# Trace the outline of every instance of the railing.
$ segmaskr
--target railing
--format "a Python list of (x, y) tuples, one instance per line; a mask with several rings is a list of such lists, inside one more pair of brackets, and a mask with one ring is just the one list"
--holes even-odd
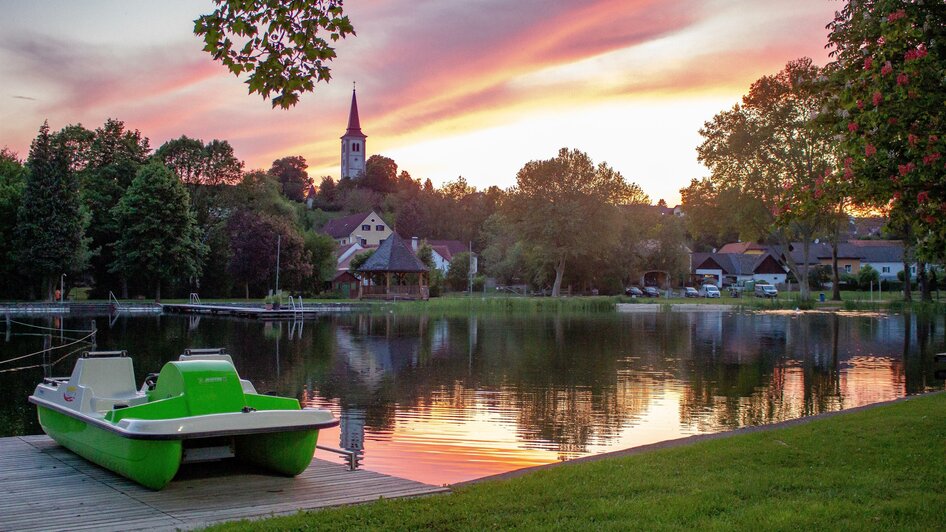
[(194, 305), (201, 305), (201, 302), (198, 293), (190, 293), (189, 296), (189, 304)]
[(109, 303), (113, 304), (114, 306), (115, 312), (119, 312), (121, 309), (121, 304), (112, 291), (109, 291)]
[(422, 297), (426, 295), (428, 290), (427, 287), (421, 287), (414, 285), (393, 285), (389, 287), (376, 285), (362, 287), (362, 294), (372, 296), (397, 296)]
[(343, 449), (320, 445), (316, 445), (316, 448), (337, 454), (338, 454), (345, 458), (348, 463), (348, 468), (352, 471), (356, 470), (359, 465), (359, 457), (355, 452)]

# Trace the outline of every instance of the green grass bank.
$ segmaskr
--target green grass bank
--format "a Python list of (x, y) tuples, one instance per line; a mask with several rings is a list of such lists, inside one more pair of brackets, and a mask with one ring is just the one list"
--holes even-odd
[(384, 500), (364, 505), (304, 513), (258, 521), (225, 523), (212, 530), (467, 530), (471, 529), (644, 530), (937, 530), (946, 526), (946, 394), (940, 393), (785, 428), (749, 433), (635, 455), (549, 468), (514, 478), (462, 486), (449, 495), (403, 500)]

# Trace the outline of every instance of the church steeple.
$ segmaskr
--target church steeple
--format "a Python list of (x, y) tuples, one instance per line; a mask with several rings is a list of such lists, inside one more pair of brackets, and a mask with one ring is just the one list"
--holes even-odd
[(355, 89), (353, 85), (351, 105), (347, 130), (341, 138), (341, 178), (357, 178), (364, 174), (365, 167), (365, 155), (366, 137), (361, 130)]
[(365, 137), (361, 130), (357, 104), (356, 93), (355, 89), (353, 88), (350, 112), (346, 136), (350, 136), (351, 135)]

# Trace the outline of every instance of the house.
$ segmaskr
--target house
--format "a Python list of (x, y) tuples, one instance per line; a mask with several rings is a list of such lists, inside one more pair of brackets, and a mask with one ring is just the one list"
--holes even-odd
[[(457, 254), (471, 251), (468, 245), (458, 240), (424, 240), (424, 242), (431, 247), (434, 266), (444, 274), (448, 273), (450, 263)], [(472, 253), (471, 270), (474, 274), (478, 271), (478, 254)], [(411, 242), (411, 246), (416, 254), (422, 244), (418, 237), (412, 237)]]
[(340, 247), (354, 243), (361, 245), (362, 247), (377, 246), (394, 232), (388, 225), (376, 212), (371, 211), (351, 215), (331, 220), (323, 227), (322, 231), (332, 237)]
[[(849, 240), (838, 245), (838, 268), (841, 273), (857, 275), (864, 266), (869, 265), (879, 273), (881, 280), (894, 281), (898, 279), (899, 272), (903, 271), (903, 256), (904, 250), (902, 241), (896, 240)], [(809, 265), (823, 265), (830, 268), (832, 264), (832, 248), (830, 244), (822, 242), (816, 242), (809, 245)], [(792, 257), (798, 264), (802, 262), (801, 244), (795, 242), (792, 246)], [(916, 275), (916, 264), (910, 265), (911, 275)]]
[(773, 254), (767, 252), (760, 254), (732, 253), (695, 253), (691, 254), (692, 266), (692, 273), (701, 276), (714, 278), (718, 287), (726, 285), (749, 281), (762, 281), (775, 285), (784, 284), (788, 273), (785, 268), (776, 258)]

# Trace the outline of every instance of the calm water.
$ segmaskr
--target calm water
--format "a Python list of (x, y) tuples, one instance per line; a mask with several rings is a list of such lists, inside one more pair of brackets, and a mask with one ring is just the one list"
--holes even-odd
[[(97, 319), (99, 349), (126, 349), (133, 358), (139, 380), (189, 347), (227, 347), (240, 373), (262, 391), (297, 397), (308, 405), (330, 408), (341, 420), (341, 427), (322, 433), (320, 442), (363, 452), (363, 467), (440, 485), (514, 469), (689, 435), (768, 423), (886, 400), (944, 387), (934, 376), (933, 354), (946, 350), (944, 317), (922, 319), (910, 316), (799, 314), (789, 312), (757, 314), (721, 313), (675, 313), (507, 317), (497, 316), (460, 317), (340, 315), (302, 323), (265, 324), (256, 321), (173, 316)], [(45, 371), (42, 367), (0, 373), (0, 436), (41, 433), (32, 406), (25, 400)], [(65, 328), (62, 336), (16, 324), (0, 345), (0, 361), (83, 336), (67, 329), (89, 329), (91, 319), (27, 320), (32, 324)], [(56, 362), (50, 374), (69, 375), (77, 354)], [(0, 365), (0, 370), (42, 363), (39, 356)], [(48, 359), (50, 363), (73, 348), (69, 346)], [(338, 460), (320, 450), (316, 456)]]

